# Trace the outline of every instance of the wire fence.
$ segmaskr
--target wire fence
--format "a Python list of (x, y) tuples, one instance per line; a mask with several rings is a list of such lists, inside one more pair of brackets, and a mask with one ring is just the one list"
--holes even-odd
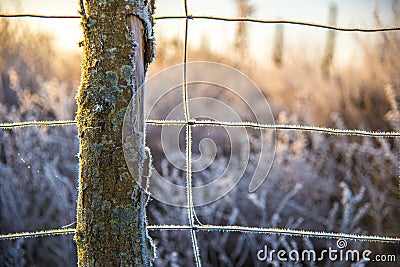
[(17, 233), (1, 234), (0, 236), (0, 240), (10, 240), (22, 238), (35, 238), (47, 236), (62, 235), (64, 235), (75, 234), (76, 230), (77, 229), (71, 228), (66, 228), (64, 229), (57, 229), (45, 230), (33, 232), (23, 232)]
[[(250, 22), (268, 24), (288, 24), (313, 27), (326, 29), (338, 31), (351, 32), (376, 32), (399, 31), (400, 27), (373, 27), (369, 28), (361, 27), (342, 27), (323, 24), (310, 22), (289, 20), (271, 19), (270, 20), (264, 19), (244, 17), (221, 17), (201, 15), (191, 15), (187, 14), (184, 16), (155, 16), (154, 19), (156, 20), (179, 19), (193, 20), (197, 19), (210, 20), (224, 21), (229, 22)], [(30, 14), (0, 14), (0, 18), (34, 18), (57, 19), (80, 19), (82, 16), (66, 15), (52, 15)]]
[[(157, 20), (174, 19), (185, 19), (185, 27), (183, 65), (184, 69), (183, 74), (183, 87), (182, 91), (184, 115), (185, 120), (147, 120), (147, 124), (162, 126), (186, 126), (186, 132), (185, 144), (186, 150), (186, 189), (188, 225), (148, 225), (147, 229), (151, 231), (190, 231), (195, 265), (198, 267), (201, 266), (201, 260), (197, 236), (197, 232), (204, 231), (238, 232), (242, 233), (263, 234), (272, 234), (307, 237), (325, 238), (346, 239), (359, 241), (400, 243), (400, 237), (389, 237), (381, 236), (359, 235), (348, 233), (343, 233), (321, 232), (289, 229), (269, 228), (247, 227), (235, 225), (228, 226), (208, 225), (203, 225), (198, 221), (193, 202), (192, 189), (192, 173), (191, 166), (192, 146), (191, 142), (192, 138), (192, 127), (203, 126), (230, 127), (240, 127), (260, 129), (274, 129), (279, 130), (302, 131), (317, 133), (350, 136), (360, 136), (378, 138), (400, 138), (400, 132), (379, 132), (361, 130), (341, 129), (311, 126), (289, 125), (262, 124), (250, 122), (232, 122), (222, 121), (200, 120), (191, 119), (189, 111), (189, 105), (187, 77), (187, 60), (189, 25), (189, 21), (198, 19), (214, 20), (232, 22), (246, 22), (268, 24), (289, 24), (321, 28), (330, 30), (350, 32), (377, 32), (400, 31), (400, 27), (395, 26), (391, 27), (368, 28), (358, 27), (343, 27), (298, 21), (286, 20), (270, 20), (251, 18), (239, 18), (193, 15), (189, 14), (188, 9), (187, 0), (183, 0), (184, 4), (185, 16), (157, 16), (153, 18)], [(3, 234), (0, 235), (0, 240), (8, 240), (22, 238), (34, 238), (46, 236), (75, 234), (76, 230), (73, 228), (62, 228), (41, 231)], [(32, 121), (22, 122), (0, 123), (0, 129), (7, 130), (26, 127), (46, 127), (76, 125), (76, 120), (66, 120), (62, 121)], [(0, 18), (34, 18), (57, 19), (80, 19), (82, 16), (74, 16), (27, 14), (0, 14)]]
[[(300, 131), (332, 135), (351, 136), (359, 136), (379, 138), (381, 137), (386, 138), (400, 138), (400, 132), (393, 131), (389, 132), (372, 131), (352, 129), (342, 129), (312, 126), (299, 125), (281, 124), (261, 124), (253, 122), (235, 122), (211, 120), (201, 120), (191, 119), (187, 121), (181, 120), (155, 120), (149, 119), (145, 122), (150, 125), (161, 126), (175, 126), (190, 125), (194, 127), (197, 126), (211, 126), (236, 127), (260, 129), (267, 129)], [(8, 130), (27, 127), (52, 127), (61, 126), (76, 125), (76, 120), (57, 120), (55, 121), (30, 121), (6, 123), (0, 123), (0, 129)]]
[[(192, 226), (188, 225), (148, 225), (147, 229), (151, 231), (175, 231), (173, 230), (182, 231), (201, 231), (238, 232), (243, 233), (266, 234), (274, 234), (292, 236), (323, 238), (347, 239), (357, 241), (372, 241), (388, 243), (396, 243), (400, 242), (400, 237), (375, 236), (348, 234), (344, 233), (322, 232), (286, 229), (253, 227), (237, 226), (211, 225), (196, 225)], [(61, 229), (55, 229), (33, 232), (25, 232), (0, 235), (0, 240), (11, 240), (21, 238), (34, 238), (47, 236), (76, 234), (76, 228), (63, 228)]]
[(59, 126), (76, 125), (76, 121), (74, 120), (58, 120), (56, 121), (32, 121), (18, 122), (4, 123), (0, 123), (0, 129), (4, 129), (6, 130), (18, 128), (31, 127), (40, 127), (51, 126), (49, 127)]

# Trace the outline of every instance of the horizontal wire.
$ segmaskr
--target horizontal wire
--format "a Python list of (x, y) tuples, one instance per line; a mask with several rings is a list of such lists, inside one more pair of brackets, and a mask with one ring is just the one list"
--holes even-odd
[[(326, 238), (340, 238), (361, 241), (387, 242), (394, 243), (400, 243), (400, 237), (371, 236), (341, 233), (325, 232), (321, 232), (302, 230), (297, 230), (274, 228), (245, 227), (243, 226), (229, 226), (207, 225), (195, 225), (192, 227), (188, 225), (149, 225), (146, 229), (154, 231), (161, 231), (166, 230), (170, 231), (177, 230), (214, 231), (240, 232), (244, 233), (267, 234), (274, 234), (309, 237)], [(67, 228), (65, 229), (56, 229), (32, 232), (27, 232), (4, 234), (0, 234), (0, 240), (9, 240), (21, 238), (33, 238), (46, 236), (76, 234), (76, 228)]]
[[(179, 126), (188, 124), (194, 126), (215, 126), (240, 127), (262, 129), (290, 130), (299, 131), (317, 132), (327, 134), (351, 136), (379, 137), (394, 138), (400, 138), (400, 132), (382, 132), (359, 130), (339, 129), (323, 127), (295, 125), (273, 124), (262, 124), (251, 122), (232, 122), (222, 121), (200, 120), (191, 120), (187, 122), (183, 120), (154, 120), (150, 119), (146, 121), (149, 125), (164, 126)], [(63, 120), (59, 121), (30, 121), (22, 122), (0, 123), (0, 129), (9, 129), (26, 127), (63, 126), (76, 124), (75, 120)]]
[(181, 120), (147, 120), (147, 124), (161, 126), (177, 126), (184, 125), (188, 124), (194, 126), (217, 126), (236, 127), (240, 127), (262, 129), (290, 130), (300, 131), (317, 132), (327, 134), (339, 135), (352, 136), (356, 136), (398, 138), (400, 137), (400, 132), (379, 132), (360, 130), (338, 129), (322, 127), (312, 126), (291, 125), (279, 124), (262, 124), (251, 122), (232, 122), (222, 121), (200, 120), (191, 120), (188, 122)]
[[(322, 24), (310, 22), (287, 20), (274, 20), (262, 19), (243, 17), (223, 17), (200, 15), (190, 15), (186, 16), (182, 15), (180, 16), (155, 16), (154, 18), (155, 20), (178, 19), (202, 19), (223, 21), (238, 22), (248, 22), (268, 24), (288, 24), (306, 26), (314, 27), (333, 30), (339, 31), (350, 32), (375, 32), (396, 31), (400, 31), (400, 26), (384, 27), (374, 27), (370, 28), (360, 27), (345, 27)], [(0, 18), (34, 18), (57, 19), (78, 19), (82, 16), (72, 15), (52, 15), (30, 14), (0, 14)]]
[(0, 18), (36, 18), (55, 19), (76, 19), (81, 18), (81, 16), (73, 15), (50, 15), (32, 14), (0, 14)]
[(274, 228), (245, 227), (243, 226), (230, 226), (208, 225), (197, 225), (193, 227), (186, 225), (151, 225), (147, 226), (147, 230), (158, 231), (172, 231), (176, 230), (181, 231), (187, 230), (206, 231), (238, 232), (244, 233), (267, 234), (273, 234), (294, 236), (323, 238), (346, 239), (358, 241), (387, 242), (385, 243), (400, 243), (400, 237), (371, 236), (365, 235), (361, 235), (341, 233), (325, 232), (320, 232), (304, 230), (297, 230)]
[(72, 228), (66, 228), (64, 229), (55, 229), (47, 230), (32, 232), (8, 233), (10, 234), (0, 234), (0, 240), (11, 240), (21, 238), (34, 238), (47, 236), (62, 235), (76, 234), (76, 229)]
[(371, 28), (357, 27), (342, 27), (316, 23), (310, 22), (299, 21), (287, 20), (274, 20), (260, 19), (245, 17), (219, 17), (215, 16), (195, 15), (189, 16), (158, 16), (154, 18), (159, 20), (166, 19), (203, 19), (223, 21), (238, 22), (250, 22), (268, 24), (288, 24), (297, 25), (308, 26), (327, 29), (339, 31), (356, 32), (373, 32), (394, 31), (400, 31), (400, 26), (386, 27)]
[(28, 127), (37, 127), (54, 126), (58, 126), (75, 125), (77, 121), (73, 120), (58, 120), (54, 121), (29, 121), (21, 122), (1, 123), (0, 121), (0, 129), (10, 129)]

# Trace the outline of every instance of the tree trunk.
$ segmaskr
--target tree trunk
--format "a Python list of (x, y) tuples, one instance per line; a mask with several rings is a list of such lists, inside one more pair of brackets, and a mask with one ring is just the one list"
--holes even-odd
[[(153, 0), (81, 0), (82, 23), (84, 35), (84, 53), (81, 83), (77, 96), (78, 108), (77, 119), (80, 143), (79, 157), (80, 161), (79, 188), (77, 219), (77, 231), (75, 238), (78, 250), (78, 266), (151, 266), (154, 252), (150, 237), (147, 235), (145, 209), (147, 197), (134, 180), (140, 178), (148, 155), (143, 153), (144, 141), (143, 91), (142, 87), (147, 67), (153, 56), (152, 35)], [(130, 163), (135, 165), (134, 170), (130, 172), (124, 157), (122, 134), (124, 116), (132, 99), (131, 111), (136, 118), (132, 123), (136, 133), (129, 138), (133, 141)]]

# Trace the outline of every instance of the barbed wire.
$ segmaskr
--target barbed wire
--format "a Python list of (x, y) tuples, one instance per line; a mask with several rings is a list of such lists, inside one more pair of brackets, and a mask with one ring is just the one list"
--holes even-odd
[(32, 232), (22, 232), (16, 233), (0, 234), (0, 240), (10, 240), (22, 238), (34, 238), (47, 236), (62, 235), (75, 234), (77, 229), (73, 228), (64, 228), (62, 229), (58, 229), (44, 230)]
[[(178, 19), (193, 20), (197, 19), (210, 20), (224, 21), (231, 22), (248, 22), (252, 23), (273, 24), (287, 24), (313, 27), (332, 30), (347, 32), (381, 32), (396, 31), (400, 31), (400, 26), (378, 27), (346, 27), (323, 24), (310, 22), (290, 20), (278, 19), (262, 19), (246, 17), (222, 17), (202, 15), (173, 15), (171, 16), (155, 16), (154, 19), (157, 20)], [(0, 18), (32, 18), (55, 19), (78, 19), (82, 16), (74, 15), (52, 15), (30, 14), (0, 14)]]
[(342, 233), (326, 232), (318, 231), (298, 230), (275, 228), (270, 228), (250, 227), (231, 225), (232, 226), (210, 225), (197, 225), (193, 226), (187, 225), (150, 225), (146, 228), (153, 231), (157, 230), (162, 231), (184, 230), (205, 231), (237, 232), (245, 233), (268, 234), (273, 234), (317, 238), (347, 239), (357, 241), (362, 241), (394, 243), (400, 243), (400, 237), (373, 236)]

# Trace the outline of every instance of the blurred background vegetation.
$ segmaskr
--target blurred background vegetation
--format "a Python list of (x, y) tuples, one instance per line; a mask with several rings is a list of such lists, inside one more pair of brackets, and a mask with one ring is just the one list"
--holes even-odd
[[(274, 163), (268, 179), (259, 190), (251, 194), (247, 192), (248, 184), (242, 182), (222, 200), (196, 210), (201, 223), (287, 228), (375, 235), (399, 236), (400, 230), (398, 159), (399, 143), (392, 139), (333, 136), (301, 132), (276, 132), (277, 150)], [(269, 63), (253, 57), (248, 51), (247, 24), (237, 23), (236, 43), (228, 45), (234, 48), (218, 54), (210, 50), (207, 39), (198, 47), (189, 49), (189, 61), (206, 60), (219, 62), (235, 67), (255, 81), (269, 101), (277, 123), (296, 124), (383, 131), (400, 131), (399, 103), (400, 99), (400, 32), (379, 33), (378, 41), (370, 42), (355, 35), (362, 57), (356, 60), (362, 64), (335, 65), (334, 48), (326, 50), (325, 57), (307, 56), (303, 51), (286, 49), (284, 43), (284, 30), (277, 28), (277, 39), (270, 42), (275, 48)], [(74, 227), (78, 168), (78, 140), (76, 126), (52, 127), (0, 130), (0, 232), (4, 233), (58, 228), (70, 224)], [(76, 110), (75, 95), (79, 82), (81, 53), (62, 51), (55, 46), (51, 34), (33, 29), (24, 21), (0, 19), (0, 118), (1, 122), (74, 119)], [(270, 248), (290, 250), (298, 248), (322, 250), (335, 244), (334, 240), (295, 238), (282, 236), (199, 232), (200, 249), (204, 266), (257, 266), (256, 252), (267, 244)], [(0, 241), (0, 266), (76, 266), (75, 246), (71, 236)], [(191, 266), (193, 261), (189, 234), (185, 232), (151, 232), (158, 247), (156, 266)], [(148, 76), (182, 61), (183, 45), (178, 38), (160, 38), (157, 42), (157, 54)], [(149, 205), (149, 224), (187, 224), (186, 209), (169, 207), (154, 200)], [(148, 141), (160, 173), (180, 184), (185, 175), (170, 165), (156, 143)], [(397, 254), (396, 245), (388, 244), (349, 241), (349, 248), (370, 249), (375, 253)], [(214, 164), (199, 174), (199, 180), (211, 179), (226, 162), (226, 156), (222, 153), (217, 156)], [(400, 25), (400, 14), (397, 2), (393, 2), (393, 25)], [(246, 1), (239, 1), (239, 11), (251, 16), (252, 8), (246, 5)], [(158, 135), (156, 127), (148, 127), (148, 139)], [(249, 176), (257, 163), (254, 159), (250, 164), (245, 175)], [(257, 145), (260, 140), (254, 139), (252, 143), (253, 154), (257, 154)], [(348, 266), (344, 262), (328, 263), (324, 266)], [(380, 17), (375, 14), (376, 25), (380, 25)], [(341, 49), (341, 44), (336, 44), (336, 49)]]

